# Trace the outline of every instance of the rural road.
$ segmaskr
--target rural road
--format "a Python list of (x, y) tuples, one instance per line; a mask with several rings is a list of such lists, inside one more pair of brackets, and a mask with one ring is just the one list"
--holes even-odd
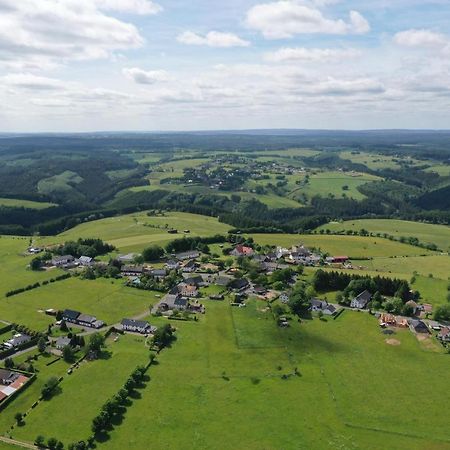
[(39, 450), (39, 448), (33, 444), (31, 444), (24, 442), (19, 441), (2, 436), (0, 436), (0, 442), (2, 442), (15, 446), (24, 448), (31, 449)]

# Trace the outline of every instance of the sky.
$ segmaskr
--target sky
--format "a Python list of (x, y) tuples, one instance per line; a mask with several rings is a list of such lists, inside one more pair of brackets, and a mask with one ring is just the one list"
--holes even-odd
[(450, 0), (253, 0), (28, 0), (0, 0), (0, 132), (161, 131), (284, 128), (320, 129), (380, 129), (391, 128), (450, 129)]

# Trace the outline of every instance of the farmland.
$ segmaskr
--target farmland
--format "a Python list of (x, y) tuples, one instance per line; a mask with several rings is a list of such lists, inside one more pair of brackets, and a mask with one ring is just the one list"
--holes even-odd
[(35, 330), (44, 330), (50, 322), (54, 322), (53, 318), (44, 314), (45, 309), (53, 308), (62, 310), (66, 308), (76, 309), (95, 316), (107, 323), (112, 324), (119, 322), (125, 316), (134, 316), (146, 311), (151, 304), (155, 303), (155, 293), (148, 291), (141, 291), (125, 287), (121, 280), (82, 280), (73, 278), (44, 286), (37, 289), (4, 299), (0, 303), (0, 316), (3, 320), (23, 324)]
[[(264, 305), (249, 304), (253, 311), (231, 310), (229, 304), (208, 302), (208, 316), (199, 324), (183, 324), (178, 328), (176, 345), (160, 354), (159, 364), (151, 369), (152, 380), (135, 405), (129, 409), (122, 425), (111, 432), (111, 439), (99, 448), (118, 449), (130, 444), (137, 449), (145, 448), (147, 435), (152, 436), (153, 445), (157, 448), (262, 448), (303, 448), (317, 449), (341, 447), (350, 448), (379, 449), (379, 440), (392, 436), (386, 449), (422, 449), (424, 444), (431, 448), (450, 449), (446, 418), (439, 414), (442, 393), (447, 392), (444, 374), (448, 369), (450, 362), (444, 355), (427, 350), (407, 331), (399, 331), (395, 337), (402, 345), (388, 346), (374, 319), (367, 314), (347, 313), (335, 321), (308, 321), (285, 330), (277, 329), (269, 313), (262, 312)], [(409, 413), (417, 401), (424, 405), (419, 424)], [(297, 366), (301, 375), (282, 380), (281, 374), (291, 373)], [(434, 386), (433, 391), (420, 388), (421, 379)], [(150, 421), (144, 412), (150, 409), (159, 413)], [(374, 380), (355, 385), (351, 380), (362, 379)], [(183, 360), (183, 371), (179, 370), (179, 362)], [(279, 411), (286, 411), (281, 421)]]
[(372, 233), (379, 233), (382, 235), (386, 233), (397, 238), (404, 237), (414, 237), (418, 238), (420, 242), (427, 244), (434, 244), (444, 251), (450, 251), (450, 227), (443, 225), (438, 225), (390, 219), (365, 219), (363, 220), (356, 220), (340, 222), (332, 222), (322, 226), (318, 229), (328, 229), (333, 232), (339, 232), (348, 230), (357, 231), (364, 229)]

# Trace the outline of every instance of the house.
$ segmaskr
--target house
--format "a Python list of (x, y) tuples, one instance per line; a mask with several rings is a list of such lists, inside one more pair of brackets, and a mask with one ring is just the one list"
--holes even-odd
[(67, 309), (63, 311), (62, 320), (75, 324), (80, 326), (93, 328), (98, 329), (104, 325), (103, 321), (97, 319), (96, 317), (81, 313), (77, 311)]
[(193, 259), (190, 259), (187, 263), (183, 265), (182, 270), (182, 272), (188, 273), (193, 272), (197, 269), (198, 265)]
[(10, 339), (6, 341), (3, 345), (8, 348), (13, 349), (11, 348), (16, 348), (21, 345), (31, 341), (31, 336), (25, 334), (17, 333)]
[(266, 294), (267, 293), (267, 289), (265, 287), (261, 286), (254, 286), (253, 289), (254, 294), (259, 295), (261, 296)]
[(274, 262), (263, 262), (261, 265), (262, 272), (263, 271), (269, 273), (271, 273), (277, 270), (279, 270), (284, 269), (290, 267), (286, 264), (282, 264)]
[(230, 255), (237, 257), (241, 257), (245, 256), (249, 257), (253, 255), (254, 252), (252, 248), (247, 246), (241, 245), (237, 245), (230, 253)]
[(372, 297), (371, 293), (369, 291), (365, 290), (362, 292), (352, 300), (350, 304), (351, 308), (364, 309), (366, 308)]
[(435, 331), (439, 331), (441, 328), (441, 327), (440, 323), (436, 321), (431, 320), (427, 322), (429, 323), (428, 324), (429, 328)]
[(52, 259), (52, 265), (58, 267), (67, 267), (73, 265), (75, 261), (75, 258), (71, 255), (65, 255), (61, 256), (57, 256)]
[(168, 270), (178, 270), (180, 266), (180, 265), (179, 261), (173, 260), (168, 260), (165, 265)]
[(200, 256), (200, 252), (196, 250), (192, 250), (190, 251), (182, 252), (175, 254), (175, 256), (178, 260), (182, 261), (190, 259), (195, 259), (199, 257)]
[(232, 277), (224, 275), (218, 275), (215, 280), (215, 284), (219, 286), (223, 286), (225, 287), (229, 285), (233, 279)]
[(332, 316), (337, 313), (338, 310), (337, 309), (334, 305), (328, 304), (324, 310), (323, 309), (323, 314)]
[(268, 262), (269, 260), (268, 256), (259, 254), (255, 254), (254, 256), (253, 254), (253, 260), (259, 263)]
[(410, 328), (412, 332), (423, 334), (430, 334), (430, 332), (427, 326), (423, 321), (415, 319), (414, 319), (410, 321)]
[(57, 349), (61, 350), (66, 347), (71, 345), (71, 338), (65, 337), (59, 337), (56, 342), (56, 344), (55, 344)]
[(144, 271), (144, 267), (142, 266), (137, 266), (126, 265), (122, 266), (121, 271), (122, 276), (139, 276), (143, 275)]
[(290, 253), (290, 252), (287, 248), (277, 247), (275, 254), (277, 260), (278, 259), (279, 259), (289, 255)]
[(151, 326), (147, 321), (140, 320), (128, 319), (124, 318), (121, 322), (122, 329), (125, 331), (136, 332), (143, 334), (147, 334), (155, 332), (157, 328), (155, 326)]
[(86, 256), (80, 256), (77, 261), (81, 266), (91, 266), (93, 263), (93, 258)]
[(247, 279), (243, 278), (238, 278), (240, 279), (235, 279), (230, 282), (228, 286), (231, 289), (237, 291), (242, 291), (248, 288), (249, 286), (249, 282)]
[(6, 386), (10, 385), (14, 382), (19, 378), (19, 374), (15, 372), (13, 372), (7, 369), (0, 369), (0, 383)]
[(199, 290), (198, 292), (197, 286), (189, 284), (184, 283), (180, 283), (178, 286), (178, 291), (182, 297), (186, 297), (191, 298), (197, 297), (199, 294)]
[(154, 269), (149, 272), (149, 273), (151, 276), (159, 280), (164, 279), (167, 275), (167, 271), (164, 269)]
[(188, 302), (186, 299), (182, 298), (178, 292), (177, 294), (166, 294), (162, 299), (152, 310), (159, 309), (165, 311), (176, 309), (177, 310), (184, 310), (187, 308)]
[(389, 325), (395, 326), (396, 324), (396, 318), (394, 315), (385, 313), (382, 313), (379, 318), (379, 322), (380, 326), (384, 326)]
[(130, 254), (120, 255), (117, 258), (118, 261), (123, 262), (132, 262), (136, 256), (136, 254), (134, 253), (128, 253)]
[(440, 331), (439, 330), (438, 339), (439, 339), (443, 342), (450, 343), (450, 327), (442, 327)]
[(344, 263), (348, 261), (349, 259), (349, 257), (347, 256), (335, 256), (333, 257), (332, 258), (332, 262), (335, 263)]
[(288, 303), (289, 301), (289, 294), (285, 293), (281, 293), (279, 297), (279, 300), (283, 303)]
[(317, 298), (312, 298), (311, 301), (311, 310), (316, 312), (319, 311), (323, 311), (326, 307), (328, 304), (328, 302)]
[(193, 276), (186, 276), (184, 279), (184, 283), (196, 286), (201, 286), (205, 284), (203, 277), (200, 275), (195, 275)]
[(72, 323), (77, 323), (77, 319), (78, 317), (81, 313), (77, 311), (68, 309), (65, 309), (63, 312), (62, 316), (62, 320)]

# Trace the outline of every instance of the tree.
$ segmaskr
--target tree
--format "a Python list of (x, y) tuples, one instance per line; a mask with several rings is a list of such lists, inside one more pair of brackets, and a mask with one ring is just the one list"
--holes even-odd
[(62, 320), (60, 326), (60, 330), (64, 332), (68, 332), (69, 330), (67, 326), (67, 324), (65, 320)]
[(164, 251), (160, 246), (156, 245), (151, 245), (143, 250), (142, 255), (142, 256), (145, 261), (156, 261), (160, 259), (164, 255)]
[(101, 350), (104, 346), (105, 339), (103, 335), (99, 333), (95, 333), (90, 336), (90, 337), (87, 348), (89, 352), (90, 351), (97, 353), (101, 351)]
[(288, 305), (293, 313), (299, 316), (303, 315), (307, 312), (310, 307), (311, 303), (310, 302), (310, 297), (306, 293), (302, 286), (296, 286), (289, 299)]
[(42, 262), (40, 257), (36, 257), (31, 260), (30, 265), (31, 270), (36, 271), (40, 270), (41, 268), (41, 264)]
[(450, 319), (450, 304), (446, 304), (438, 307), (435, 312), (434, 315), (435, 320), (440, 321), (449, 321)]
[(63, 348), (62, 353), (64, 361), (65, 361), (69, 363), (73, 362), (75, 358), (75, 354), (73, 348), (69, 345), (67, 345)]
[(58, 440), (56, 438), (52, 437), (53, 438), (49, 438), (47, 442), (47, 447), (51, 450), (55, 450), (57, 446), (58, 442)]
[(14, 368), (15, 364), (12, 358), (8, 357), (9, 358), (6, 358), (4, 362), (5, 368), (11, 369)]
[(40, 337), (37, 343), (37, 346), (40, 353), (44, 353), (46, 349), (47, 343), (46, 339), (44, 337)]
[(162, 348), (166, 346), (172, 341), (173, 337), (173, 332), (172, 328), (170, 324), (164, 324), (155, 331), (153, 339), (154, 344), (160, 348)]
[(44, 436), (40, 435), (38, 435), (35, 440), (34, 442), (36, 446), (40, 448), (45, 446), (45, 440)]
[(53, 392), (58, 385), (59, 383), (57, 378), (55, 377), (50, 377), (44, 385), (41, 391), (42, 396), (48, 400), (51, 396)]
[(23, 416), (22, 413), (18, 412), (17, 412), (14, 417), (16, 421), (16, 422), (19, 426), (21, 424), (23, 420)]

